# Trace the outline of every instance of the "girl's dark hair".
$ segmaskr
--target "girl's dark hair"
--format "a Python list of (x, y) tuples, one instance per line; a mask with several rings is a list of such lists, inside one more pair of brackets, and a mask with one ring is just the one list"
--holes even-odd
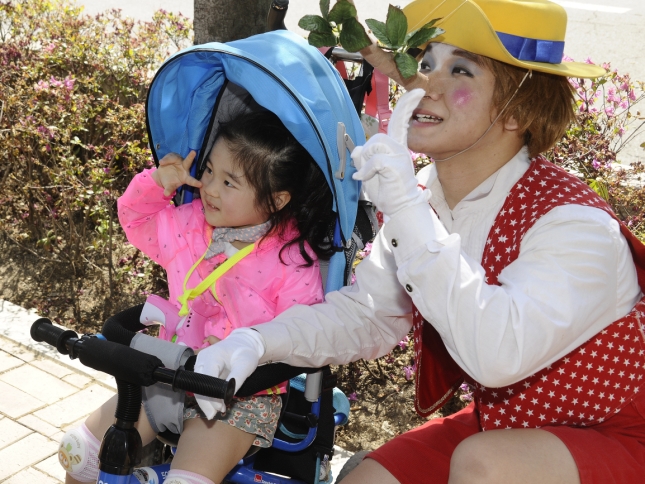
[[(297, 244), (307, 266), (312, 266), (313, 260), (305, 250), (305, 240), (320, 259), (328, 259), (334, 253), (328, 238), (335, 216), (332, 207), (332, 193), (323, 173), (309, 153), (293, 136), (274, 113), (266, 111), (235, 115), (231, 120), (220, 125), (217, 136), (224, 141), (255, 193), (255, 203), (258, 209), (270, 214), (271, 229), (265, 236), (276, 234), (287, 241), (280, 252), (281, 261), (283, 251), (290, 246)], [(290, 201), (279, 211), (276, 206), (273, 193), (284, 191), (290, 193)], [(300, 235), (290, 241), (286, 239), (285, 230), (293, 219)]]

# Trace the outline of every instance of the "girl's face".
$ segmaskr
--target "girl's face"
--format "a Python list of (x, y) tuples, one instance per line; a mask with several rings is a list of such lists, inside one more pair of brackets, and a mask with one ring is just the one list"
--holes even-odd
[(208, 158), (205, 170), (201, 179), (203, 185), (200, 190), (200, 194), (204, 208), (205, 217), (208, 224), (217, 227), (244, 227), (256, 225), (266, 222), (270, 216), (258, 210), (255, 203), (255, 191), (247, 182), (243, 172), (237, 165), (225, 141), (220, 139), (215, 144)]
[[(438, 160), (444, 159), (469, 147), (488, 129), (496, 114), (492, 106), (495, 78), (489, 70), (477, 63), (478, 56), (462, 50), (448, 44), (434, 43), (425, 53), (421, 66), (421, 72), (428, 76), (430, 80), (428, 91), (413, 114), (408, 133), (408, 145), (413, 151), (422, 152)], [(495, 127), (479, 142), (477, 147), (496, 142), (497, 131), (504, 131)]]

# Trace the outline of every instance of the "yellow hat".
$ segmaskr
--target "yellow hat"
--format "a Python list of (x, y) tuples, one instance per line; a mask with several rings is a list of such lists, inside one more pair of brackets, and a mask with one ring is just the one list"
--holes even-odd
[(563, 7), (547, 0), (415, 0), (403, 9), (408, 21), (410, 31), (418, 29), (433, 19), (440, 18), (436, 25), (445, 30), (443, 34), (434, 38), (430, 42), (446, 43), (467, 51), (484, 56), (515, 66), (562, 76), (586, 78), (593, 78), (605, 75), (607, 70), (599, 66), (576, 62), (562, 62), (567, 16)]

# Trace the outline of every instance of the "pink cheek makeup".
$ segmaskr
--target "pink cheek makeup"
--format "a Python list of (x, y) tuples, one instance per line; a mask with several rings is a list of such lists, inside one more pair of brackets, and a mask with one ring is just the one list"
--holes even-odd
[(472, 97), (472, 92), (468, 89), (458, 89), (453, 92), (451, 97), (453, 102), (456, 107), (462, 107), (469, 103)]

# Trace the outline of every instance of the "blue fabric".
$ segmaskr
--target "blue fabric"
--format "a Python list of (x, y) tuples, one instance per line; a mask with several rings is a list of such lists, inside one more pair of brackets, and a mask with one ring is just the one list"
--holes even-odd
[[(336, 141), (337, 123), (344, 122), (347, 132), (357, 146), (365, 143), (363, 129), (343, 81), (334, 67), (320, 52), (294, 33), (282, 30), (262, 34), (229, 43), (211, 43), (190, 47), (170, 57), (161, 67), (154, 78), (149, 91), (146, 108), (151, 147), (157, 160), (173, 151), (185, 156), (191, 150), (199, 150), (205, 137), (218, 94), (227, 79), (247, 90), (260, 105), (278, 115), (289, 130), (310, 153), (324, 172), (328, 182), (335, 192), (334, 210), (338, 213), (342, 232), (346, 240), (351, 238), (356, 215), (360, 184), (351, 178), (356, 169), (348, 164), (343, 181), (333, 177), (340, 164)], [(345, 257), (340, 251), (331, 258), (326, 288), (327, 292), (339, 289), (344, 283)]]
[(564, 47), (564, 41), (550, 41), (537, 39), (533, 39), (500, 32), (496, 32), (501, 41), (504, 46), (512, 56), (519, 60), (558, 64), (562, 62)]

